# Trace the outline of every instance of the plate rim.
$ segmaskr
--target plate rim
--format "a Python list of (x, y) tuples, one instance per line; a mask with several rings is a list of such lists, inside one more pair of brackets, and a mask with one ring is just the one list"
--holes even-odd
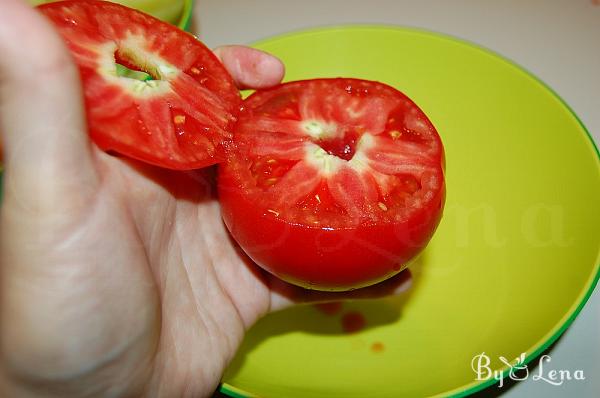
[(195, 0), (185, 0), (183, 9), (180, 16), (179, 20), (176, 26), (182, 30), (189, 32), (191, 27), (191, 23), (193, 14), (194, 4)]
[[(461, 44), (491, 56), (512, 66), (539, 84), (556, 99), (574, 118), (587, 137), (588, 141), (596, 155), (596, 165), (600, 170), (600, 151), (590, 132), (577, 114), (571, 107), (555, 90), (536, 75), (515, 61), (481, 44), (450, 34), (424, 28), (404, 25), (380, 24), (349, 23), (325, 25), (289, 31), (279, 34), (268, 36), (252, 42), (248, 45), (253, 47), (260, 46), (269, 42), (310, 34), (328, 32), (338, 30), (389, 30), (412, 33), (417, 33)], [(600, 279), (600, 248), (599, 248), (592, 274), (586, 285), (582, 288), (582, 292), (562, 318), (557, 323), (545, 336), (533, 345), (531, 353), (527, 353), (523, 364), (527, 365), (537, 358), (553, 344), (571, 326), (586, 304), (594, 291)], [(470, 383), (454, 389), (433, 395), (432, 397), (465, 397), (497, 384), (499, 380), (491, 378), (483, 381), (474, 380)], [(217, 391), (234, 398), (254, 398), (259, 396), (225, 382), (221, 382)], [(509, 375), (509, 366), (498, 369), (501, 373), (501, 380), (506, 379)]]

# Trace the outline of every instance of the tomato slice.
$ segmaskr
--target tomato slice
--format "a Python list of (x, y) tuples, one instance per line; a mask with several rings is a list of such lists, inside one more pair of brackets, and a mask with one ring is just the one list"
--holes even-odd
[(439, 223), (444, 201), (444, 153), (439, 135), (425, 114), (408, 97), (391, 87), (378, 82), (337, 78), (293, 82), (255, 93), (246, 100), (236, 128), (234, 139), (235, 150), (228, 162), (220, 166), (219, 189), (224, 221), (236, 240), (256, 263), (287, 281), (311, 288), (329, 290), (346, 290), (376, 283), (400, 271), (424, 248)]
[[(224, 143), (230, 140), (241, 100), (240, 95), (231, 77), (213, 53), (193, 36), (169, 24), (138, 11), (113, 3), (98, 1), (66, 1), (42, 5), (38, 8), (55, 24), (71, 51), (79, 68), (84, 89), (89, 128), (92, 139), (101, 149), (113, 151), (145, 162), (172, 169), (192, 169), (210, 165), (224, 160)], [(142, 80), (119, 74), (118, 65), (143, 73), (149, 78)]]

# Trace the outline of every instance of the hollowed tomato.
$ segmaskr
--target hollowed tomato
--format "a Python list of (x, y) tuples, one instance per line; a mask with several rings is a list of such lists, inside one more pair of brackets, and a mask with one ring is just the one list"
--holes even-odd
[(443, 147), (436, 129), (415, 103), (396, 89), (378, 82), (339, 78), (290, 82), (273, 88), (256, 92), (245, 101), (235, 129), (233, 149), (226, 162), (219, 165), (219, 193), (224, 221), (232, 235), (246, 253), (260, 266), (284, 280), (308, 288), (323, 290), (347, 290), (377, 283), (401, 271), (422, 251), (432, 236), (440, 220), (445, 196)]

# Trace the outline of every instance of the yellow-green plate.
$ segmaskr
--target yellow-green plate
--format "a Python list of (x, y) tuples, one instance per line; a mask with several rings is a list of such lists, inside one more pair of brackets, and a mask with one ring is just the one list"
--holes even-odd
[(177, 24), (181, 29), (188, 31), (190, 30), (192, 21), (193, 13), (194, 0), (185, 0), (183, 11), (182, 11)]
[[(330, 317), (309, 306), (271, 315), (252, 328), (240, 351), (226, 373), (221, 391), (234, 396), (302, 398), (319, 397), (423, 397), (439, 395), (466, 395), (493, 383), (494, 379), (477, 381), (471, 366), (472, 357), (483, 352), (491, 358), (491, 368), (504, 369), (499, 355), (511, 360), (526, 352), (526, 363), (541, 353), (569, 326), (591, 293), (599, 276), (600, 204), (600, 170), (598, 153), (580, 121), (557, 95), (526, 71), (486, 49), (439, 34), (393, 27), (355, 26), (323, 29), (286, 35), (262, 41), (255, 46), (279, 56), (287, 66), (287, 80), (341, 76), (378, 80), (393, 85), (415, 100), (435, 124), (445, 145), (447, 160), (447, 201), (444, 217), (434, 238), (413, 270), (414, 288), (403, 297), (345, 305), (341, 314)], [(349, 311), (360, 311), (368, 321), (365, 329), (355, 334), (343, 333), (340, 317)]]

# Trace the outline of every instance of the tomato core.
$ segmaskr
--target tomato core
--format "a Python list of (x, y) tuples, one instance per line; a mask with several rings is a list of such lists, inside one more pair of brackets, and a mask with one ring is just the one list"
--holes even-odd
[(318, 145), (329, 154), (344, 160), (349, 161), (354, 155), (356, 151), (356, 146), (359, 135), (356, 131), (346, 131), (348, 132), (343, 132), (341, 136), (327, 139), (327, 138), (319, 140), (313, 140), (314, 143)]
[(114, 54), (117, 72), (117, 76), (134, 79), (142, 81), (153, 80), (161, 80), (157, 72), (155, 67), (151, 67), (148, 65), (144, 65), (136, 59), (134, 51), (129, 51), (120, 48), (116, 50)]

